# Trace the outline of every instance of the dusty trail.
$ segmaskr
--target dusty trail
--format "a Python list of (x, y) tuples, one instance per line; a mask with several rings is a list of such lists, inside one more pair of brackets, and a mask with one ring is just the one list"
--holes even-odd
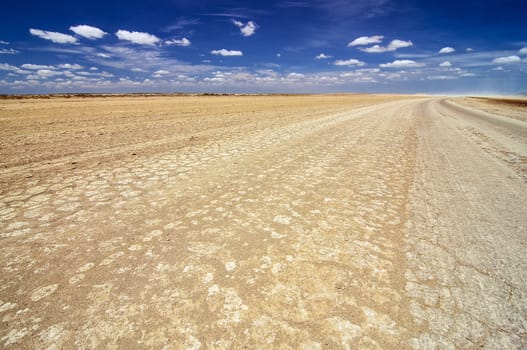
[[(421, 104), (419, 111), (418, 140), (415, 184), (411, 196), (411, 227), (407, 235), (408, 251), (407, 292), (412, 297), (411, 308), (412, 314), (428, 326), (428, 330), (419, 336), (419, 341), (413, 342), (423, 348), (473, 348), (508, 349), (523, 348), (527, 343), (527, 263), (525, 259), (527, 251), (527, 195), (526, 174), (527, 146), (526, 122), (517, 126), (518, 120), (504, 120), (504, 116), (492, 120), (489, 115), (464, 109), (458, 104), (454, 110), (451, 102), (432, 101)], [(511, 150), (519, 141), (523, 144), (523, 149)], [(481, 117), (485, 120), (476, 124), (473, 119)], [(478, 139), (472, 136), (479, 133)]]
[[(0, 175), (5, 185), (0, 197), (0, 282), (0, 344), (6, 347), (57, 347), (241, 348), (281, 347), (286, 348), (416, 348), (485, 346), (489, 348), (519, 347), (527, 341), (525, 244), (527, 191), (521, 166), (482, 147), (467, 131), (466, 123), (473, 123), (489, 139), (513, 149), (518, 159), (526, 155), (514, 145), (527, 143), (521, 136), (478, 124), (460, 110), (455, 113), (441, 100), (395, 99), (352, 106), (333, 105), (331, 110), (255, 123), (237, 119), (237, 126), (189, 127), (196, 140), (163, 133), (155, 145), (149, 144), (150, 130), (138, 137), (150, 153), (125, 158), (112, 151), (113, 145), (99, 145), (78, 169), (65, 164), (59, 177), (46, 177), (38, 173), (69, 162), (69, 155), (60, 153), (48, 161), (37, 155), (22, 164), (14, 156)], [(120, 145), (119, 152), (132, 150), (134, 142)], [(31, 169), (35, 177), (23, 178)]]

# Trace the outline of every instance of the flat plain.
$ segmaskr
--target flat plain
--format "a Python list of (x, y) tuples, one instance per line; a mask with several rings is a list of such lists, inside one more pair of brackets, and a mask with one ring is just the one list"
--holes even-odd
[(353, 94), (345, 95), (255, 96), (145, 96), (0, 99), (0, 348), (122, 348), (193, 349), (274, 348), (287, 349), (407, 349), (523, 349), (527, 344), (527, 111), (525, 100)]

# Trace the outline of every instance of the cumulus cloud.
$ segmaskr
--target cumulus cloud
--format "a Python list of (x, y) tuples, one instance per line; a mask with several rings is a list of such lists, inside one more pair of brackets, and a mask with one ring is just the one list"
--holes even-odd
[(254, 35), (256, 30), (258, 27), (258, 25), (252, 21), (248, 21), (248, 22), (244, 24), (243, 22), (236, 20), (232, 20), (232, 23), (238, 27), (239, 27), (240, 31), (243, 36), (248, 37)]
[(128, 41), (136, 44), (145, 45), (150, 45), (152, 46), (158, 43), (161, 40), (156, 36), (145, 32), (129, 31), (120, 29), (116, 33), (117, 39)]
[(18, 67), (10, 65), (6, 63), (0, 63), (0, 70), (11, 71), (15, 71), (19, 69)]
[(445, 61), (441, 63), (438, 65), (441, 67), (451, 67), (452, 65), (449, 61)]
[(355, 71), (356, 72), (363, 74), (366, 73), (379, 73), (381, 70), (378, 68), (363, 68)]
[(58, 67), (60, 68), (67, 69), (78, 70), (84, 68), (81, 65), (77, 64), (71, 64), (68, 63), (64, 64), (59, 64)]
[(318, 60), (324, 59), (328, 59), (332, 57), (332, 56), (324, 54), (325, 53), (322, 53), (318, 55), (314, 58)]
[(46, 31), (38, 29), (34, 29), (32, 28), (29, 30), (31, 35), (37, 36), (43, 39), (53, 41), (51, 42), (62, 44), (73, 44), (77, 42), (76, 38), (70, 35), (57, 32)]
[(377, 82), (377, 74), (381, 70), (377, 68), (370, 68), (368, 69), (359, 69), (349, 72), (339, 74), (339, 77), (345, 78), (345, 81), (359, 83), (373, 83)]
[(407, 41), (396, 39), (391, 41), (387, 48), (388, 51), (394, 51), (400, 48), (408, 47), (413, 46), (413, 45), (412, 41)]
[(412, 60), (395, 60), (395, 61), (388, 63), (378, 65), (382, 68), (403, 68), (418, 67), (422, 67), (425, 65), (424, 64), (416, 62)]
[(23, 64), (22, 63), (21, 68), (32, 70), (47, 69), (54, 69), (54, 66), (45, 65), (33, 64)]
[(455, 52), (455, 49), (451, 47), (444, 47), (440, 49), (438, 53), (441, 54), (447, 54)]
[(379, 45), (374, 45), (374, 46), (366, 48), (361, 48), (360, 50), (367, 53), (382, 53), (387, 51), (387, 48)]
[(524, 47), (517, 52), (521, 55), (527, 55), (527, 47)]
[(53, 70), (46, 69), (42, 69), (37, 71), (38, 76), (44, 77), (45, 78), (54, 76), (58, 75), (62, 75), (62, 72), (58, 72)]
[(305, 77), (305, 75), (300, 73), (292, 72), (293, 73), (289, 73), (287, 76), (288, 79), (301, 79)]
[(334, 63), (334, 65), (339, 66), (364, 66), (365, 64), (365, 62), (355, 59), (349, 59), (347, 60), (336, 60)]
[(157, 70), (157, 71), (153, 73), (152, 77), (158, 78), (162, 78), (165, 75), (170, 74), (170, 72), (166, 70), (164, 70), (160, 69), (162, 70)]
[(359, 46), (363, 46), (373, 44), (381, 43), (384, 38), (384, 36), (380, 35), (375, 35), (373, 36), (362, 36), (357, 38), (352, 41), (347, 45), (348, 47)]
[(103, 38), (107, 33), (100, 29), (99, 28), (87, 25), (78, 25), (76, 26), (70, 26), (70, 28), (69, 29), (78, 35), (91, 40)]
[(165, 43), (167, 45), (173, 45), (187, 47), (191, 45), (191, 41), (188, 39), (184, 37), (185, 38), (180, 39), (166, 40)]
[(379, 53), (396, 51), (397, 49), (407, 47), (413, 46), (413, 45), (412, 41), (405, 41), (397, 39), (390, 41), (390, 43), (386, 47), (378, 45), (375, 45), (371, 47), (365, 48), (360, 48), (361, 51), (368, 53)]
[(243, 55), (242, 51), (234, 50), (230, 50), (222, 49), (220, 50), (213, 50), (212, 49), (211, 54), (215, 55), (226, 56), (243, 56)]
[(511, 56), (510, 56), (495, 58), (492, 62), (496, 64), (505, 64), (516, 63), (521, 62), (521, 58), (519, 56), (513, 55)]

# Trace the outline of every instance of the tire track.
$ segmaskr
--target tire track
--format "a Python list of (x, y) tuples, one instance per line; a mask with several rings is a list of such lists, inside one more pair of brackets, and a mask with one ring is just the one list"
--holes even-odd
[(527, 266), (524, 259), (527, 249), (523, 239), (527, 228), (527, 217), (523, 203), (527, 200), (527, 190), (523, 181), (513, 170), (471, 141), (459, 126), (458, 118), (463, 118), (464, 114), (445, 115), (453, 110), (442, 111), (443, 104), (439, 100), (422, 103), (419, 113), (421, 115), (418, 136), (416, 177), (412, 192), (410, 229), (407, 236), (408, 248), (407, 294), (411, 297), (411, 310), (416, 319), (428, 329), (410, 342), (414, 348), (453, 348), (519, 349), (527, 343), (525, 302), (527, 298), (526, 277)]

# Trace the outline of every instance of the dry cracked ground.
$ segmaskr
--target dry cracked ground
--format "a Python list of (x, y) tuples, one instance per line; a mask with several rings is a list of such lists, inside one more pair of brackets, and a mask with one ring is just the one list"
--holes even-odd
[(0, 348), (86, 348), (223, 349), (248, 348), (311, 349), (525, 349), (527, 342), (527, 117), (526, 101), (415, 96), (332, 95), (324, 96), (194, 96), (21, 99), (0, 101)]

